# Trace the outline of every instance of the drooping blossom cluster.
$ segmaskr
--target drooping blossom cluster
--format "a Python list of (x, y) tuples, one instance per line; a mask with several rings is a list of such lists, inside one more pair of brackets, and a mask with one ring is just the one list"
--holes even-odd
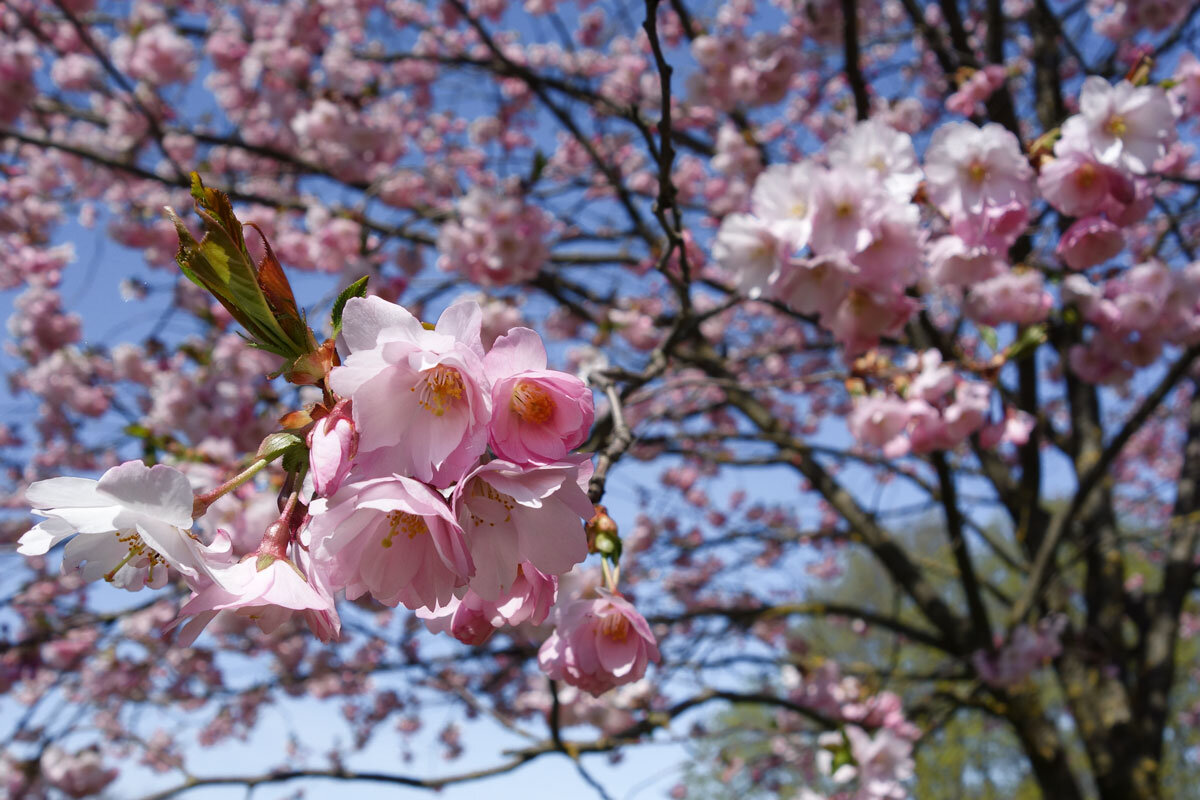
[[(480, 644), (501, 627), (544, 622), (557, 598), (558, 577), (586, 558), (589, 549), (583, 522), (594, 514), (585, 490), (593, 468), (588, 456), (571, 454), (588, 436), (594, 416), (591, 392), (579, 378), (547, 368), (547, 354), (539, 336), (528, 328), (512, 328), (485, 351), (480, 336), (483, 312), (474, 301), (452, 305), (428, 328), (402, 307), (376, 297), (352, 298), (346, 303), (339, 342), (344, 360), (329, 373), (329, 385), (341, 399), (313, 422), (306, 438), (311, 489), (296, 488), (252, 552), (220, 527), (203, 541), (191, 523), (228, 489), (194, 497), (187, 476), (170, 466), (129, 462), (108, 471), (98, 480), (58, 478), (32, 484), (26, 498), (46, 520), (21, 537), (21, 553), (40, 556), (67, 538), (62, 568), (129, 589), (164, 586), (172, 569), (193, 589), (180, 614), (192, 617), (180, 639), (189, 643), (221, 612), (237, 612), (269, 633), (298, 612), (322, 641), (337, 639), (340, 626), (333, 595), (343, 589), (350, 600), (367, 595), (386, 606), (406, 606), (466, 643)], [(597, 600), (575, 599), (556, 617), (558, 628), (542, 650), (560, 654), (542, 662), (548, 673), (595, 694), (642, 677), (648, 662), (659, 659), (655, 639), (644, 619), (616, 592), (606, 592)]]

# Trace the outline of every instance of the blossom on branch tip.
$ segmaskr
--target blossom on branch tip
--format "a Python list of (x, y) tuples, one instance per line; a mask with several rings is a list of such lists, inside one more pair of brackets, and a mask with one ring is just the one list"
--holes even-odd
[(332, 498), (316, 500), (309, 509), (313, 517), (302, 537), (317, 564), (327, 565), (331, 586), (345, 589), (350, 600), (369, 593), (378, 601), (391, 607), (402, 604), (411, 609), (445, 605), (476, 571), (466, 538), (442, 495), (427, 485), (409, 477), (393, 475), (343, 485)]

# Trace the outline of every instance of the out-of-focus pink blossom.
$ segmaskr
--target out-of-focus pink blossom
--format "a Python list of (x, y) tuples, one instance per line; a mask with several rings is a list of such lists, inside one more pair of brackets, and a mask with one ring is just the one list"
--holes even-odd
[(660, 658), (657, 642), (644, 617), (621, 595), (601, 589), (597, 598), (572, 601), (558, 610), (555, 630), (539, 649), (538, 664), (550, 678), (564, 681), (596, 696), (616, 686), (633, 682), (641, 678), (650, 662), (657, 663)]
[(1083, 270), (1104, 262), (1114, 257), (1125, 248), (1124, 236), (1119, 228), (1111, 222), (1101, 217), (1089, 217), (1075, 221), (1063, 234), (1056, 248), (1056, 254), (1073, 270)]

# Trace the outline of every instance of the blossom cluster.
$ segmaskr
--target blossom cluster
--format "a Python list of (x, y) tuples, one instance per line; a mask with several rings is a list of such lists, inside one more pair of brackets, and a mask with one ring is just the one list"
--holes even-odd
[(847, 423), (851, 433), (859, 443), (880, 449), (887, 458), (896, 458), (909, 454), (953, 449), (972, 434), (979, 433), (988, 447), (1004, 441), (1020, 445), (1026, 441), (1033, 425), (1032, 417), (1018, 410), (1009, 410), (1001, 422), (989, 423), (992, 389), (987, 383), (962, 377), (949, 364), (943, 363), (941, 353), (935, 349), (911, 355), (885, 391), (857, 395)]
[(549, 252), (546, 240), (551, 228), (551, 219), (539, 208), (524, 203), (517, 197), (499, 194), (474, 186), (456, 206), (458, 220), (448, 222), (441, 227), (438, 238), (439, 266), (442, 270), (461, 273), (469, 280), (482, 286), (497, 286), (523, 282), (535, 277), (548, 258)]
[(372, 296), (346, 302), (339, 342), (343, 362), (328, 373), (336, 402), (316, 412), (307, 433), (308, 481), (293, 491), (256, 543), (220, 528), (205, 538), (192, 525), (222, 493), (194, 495), (187, 476), (171, 466), (126, 462), (97, 479), (57, 478), (31, 484), (26, 499), (45, 519), (21, 538), (20, 552), (39, 556), (66, 539), (62, 569), (132, 590), (164, 586), (172, 569), (193, 591), (179, 617), (191, 617), (179, 639), (187, 645), (222, 611), (247, 616), (269, 633), (298, 612), (322, 641), (337, 638), (341, 626), (333, 596), (342, 590), (351, 601), (367, 595), (387, 607), (404, 606), (467, 644), (480, 645), (501, 627), (544, 623), (555, 606), (557, 629), (542, 647), (541, 664), (547, 673), (595, 694), (642, 678), (648, 662), (659, 660), (655, 637), (640, 614), (611, 586), (594, 598), (573, 598), (556, 606), (559, 577), (588, 557), (589, 545), (583, 522), (594, 514), (585, 489), (593, 469), (588, 456), (571, 452), (587, 438), (594, 416), (592, 394), (580, 378), (547, 368), (547, 353), (537, 332), (514, 327), (485, 350), (481, 338), (482, 311), (476, 302), (450, 306), (433, 326), (426, 326), (402, 307)]

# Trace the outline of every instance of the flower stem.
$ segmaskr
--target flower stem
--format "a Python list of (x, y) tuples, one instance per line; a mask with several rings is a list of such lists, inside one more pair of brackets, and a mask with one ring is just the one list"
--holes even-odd
[(196, 495), (194, 499), (192, 515), (194, 519), (203, 516), (210, 505), (223, 496), (245, 484), (270, 463), (268, 459), (261, 458), (253, 462), (250, 466), (224, 483), (207, 492)]

